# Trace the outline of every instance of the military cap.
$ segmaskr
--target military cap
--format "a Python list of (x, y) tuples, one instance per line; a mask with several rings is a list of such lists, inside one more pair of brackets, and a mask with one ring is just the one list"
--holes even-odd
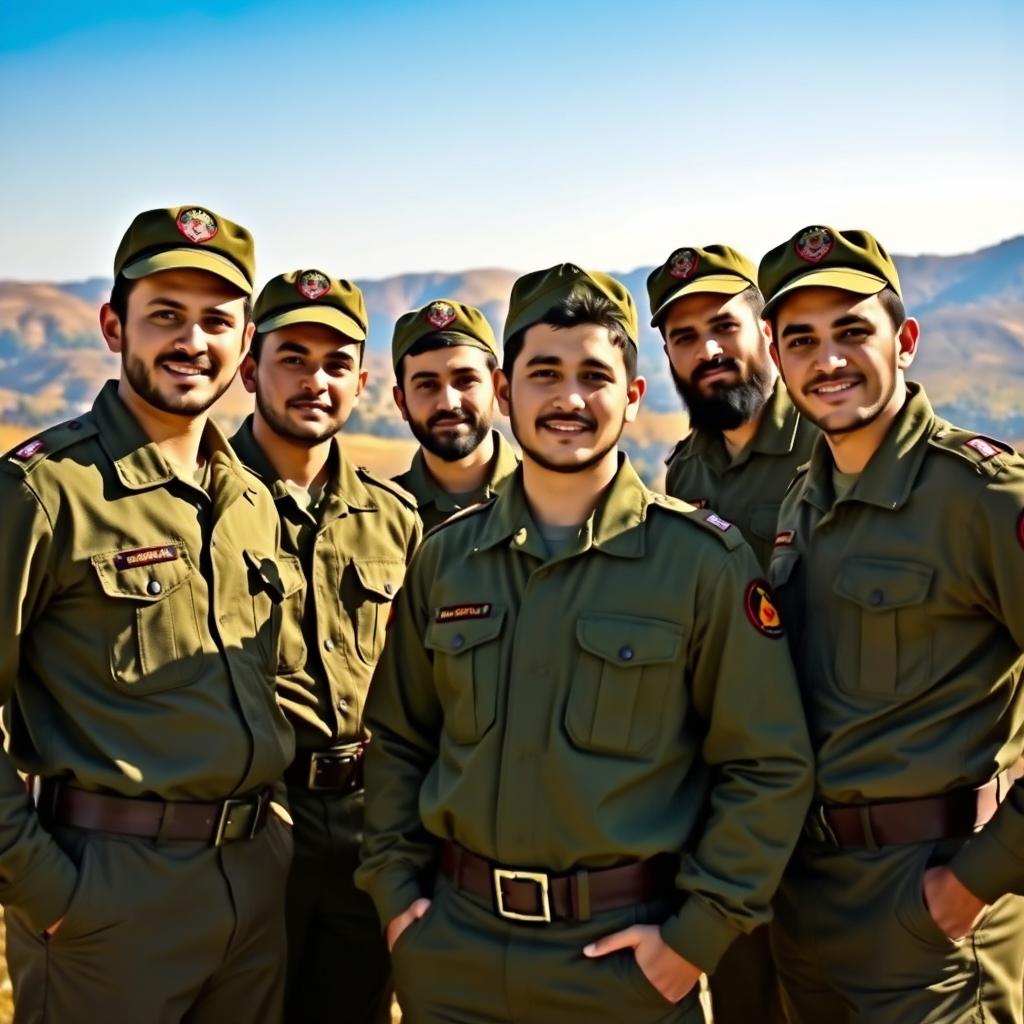
[(687, 247), (675, 249), (663, 264), (655, 269), (647, 278), (647, 287), (651, 311), (651, 326), (657, 327), (660, 319), (674, 301), (686, 295), (697, 293), (710, 293), (724, 295), (736, 295), (751, 287), (757, 287), (757, 272), (753, 262), (736, 250), (724, 245), (714, 244), (705, 248)]
[(519, 278), (513, 285), (504, 331), (505, 341), (518, 332), (543, 320), (546, 313), (560, 302), (574, 295), (589, 291), (609, 299), (621, 315), (626, 334), (634, 346), (638, 347), (639, 331), (637, 310), (633, 298), (626, 287), (610, 276), (596, 271), (586, 271), (572, 263), (563, 263), (547, 269), (530, 273)]
[(274, 277), (262, 289), (255, 303), (253, 317), (258, 331), (266, 333), (292, 324), (305, 323), (319, 324), (335, 329), (347, 337), (361, 342), (366, 340), (368, 320), (363, 294), (357, 286), (346, 280), (334, 278), (319, 270), (308, 269), (294, 271)]
[(767, 301), (763, 315), (767, 317), (775, 310), (781, 298), (797, 288), (814, 286), (835, 288), (861, 295), (873, 295), (890, 286), (901, 296), (901, 288), (896, 267), (887, 252), (870, 233), (860, 230), (839, 231), (830, 227), (817, 225), (804, 228), (787, 241), (768, 252), (761, 261), (758, 273), (759, 286)]
[(419, 309), (408, 312), (397, 320), (394, 330), (392, 344), (393, 367), (397, 370), (398, 364), (417, 341), (432, 335), (441, 335), (455, 343), (463, 344), (480, 349), (498, 357), (498, 345), (491, 326), (481, 311), (477, 308), (448, 299), (439, 299), (431, 302)]
[(203, 207), (195, 206), (183, 206), (175, 208), (150, 210), (136, 216), (123, 237), (115, 255), (114, 274), (134, 280), (162, 271), (174, 269), (196, 269), (210, 272), (230, 282), (246, 294), (252, 294), (255, 270), (254, 245), (252, 235), (244, 228)]

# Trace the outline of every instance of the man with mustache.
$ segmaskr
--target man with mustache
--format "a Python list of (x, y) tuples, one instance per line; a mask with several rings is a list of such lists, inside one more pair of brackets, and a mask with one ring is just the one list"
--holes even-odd
[(497, 363), (497, 345), (491, 326), (477, 308), (442, 298), (403, 315), (395, 325), (392, 348), (396, 382), (393, 393), (398, 409), (420, 445), (409, 470), (394, 481), (416, 497), (425, 530), (444, 522), (453, 513), (490, 497), (519, 463), (514, 451), (497, 430), (492, 429), (495, 399), (492, 375)]
[(1024, 458), (1002, 443), (953, 426), (936, 416), (922, 388), (905, 377), (919, 346), (920, 328), (905, 312), (895, 263), (871, 234), (816, 225), (804, 229), (764, 256), (758, 275), (772, 329), (772, 352), (798, 409), (822, 430), (808, 467), (785, 498), (770, 569), (801, 681), (817, 766), (815, 804), (776, 901), (772, 937), (788, 1015), (793, 1024), (1018, 1022), (1022, 1019), (1024, 848), (1024, 788), (1017, 780), (1024, 735)]
[(371, 676), (381, 648), (391, 603), (401, 586), (407, 562), (420, 537), (420, 525), (411, 496), (346, 460), (338, 436), (368, 380), (363, 358), (368, 323), (363, 295), (357, 286), (317, 270), (301, 270), (275, 277), (262, 289), (255, 306), (256, 335), (241, 370), (245, 388), (255, 395), (256, 409), (231, 440), (237, 453), (271, 491), (281, 523), (283, 552), (298, 565), (306, 587), (287, 594), (278, 665), (278, 696), (296, 732), (296, 758), (285, 774), (294, 822), (295, 855), (287, 893), (288, 961), (286, 1021), (314, 1023), (340, 1016), (354, 1024), (386, 1024), (390, 1019), (389, 960), (373, 905), (352, 883), (362, 831), (364, 727), (362, 713)]
[(697, 1022), (703, 1020), (695, 985), (738, 936), (760, 924), (805, 815), (811, 771), (804, 721), (783, 635), (754, 556), (728, 521), (648, 490), (617, 447), (625, 423), (636, 418), (646, 385), (636, 372), (638, 325), (633, 299), (619, 281), (563, 263), (519, 278), (512, 290), (496, 394), (523, 452), (523, 463), (494, 498), (453, 518), (426, 538), (411, 564), (368, 703), (367, 836), (357, 880), (370, 893), (387, 928), (399, 1001), (407, 1022)]
[(280, 604), (292, 583), (277, 557), (278, 525), (270, 495), (242, 465), (206, 412), (233, 380), (252, 336), (250, 307), (255, 258), (250, 232), (203, 207), (181, 207), (143, 212), (131, 223), (115, 255), (113, 290), (99, 317), (105, 341), (121, 358), (120, 379), (106, 384), (89, 412), (42, 433), (0, 459), (0, 624), (0, 684), (8, 743), (0, 757), (0, 896), (6, 908), (7, 949), (17, 1021), (101, 1021), (117, 1024), (234, 1021), (258, 1024), (280, 1020), (284, 972), (284, 892), (293, 845), (275, 786), (294, 752), (293, 734), (273, 694)]
[[(764, 568), (768, 568), (780, 502), (798, 466), (806, 461), (818, 431), (794, 408), (772, 362), (766, 329), (760, 316), (764, 301), (757, 287), (755, 266), (742, 254), (726, 245), (714, 244), (706, 247), (677, 248), (647, 279), (652, 325), (661, 331), (673, 381), (689, 413), (691, 433), (675, 447), (667, 463), (666, 493), (700, 507), (712, 508), (739, 526)], [(762, 984), (750, 984), (751, 974), (744, 968), (749, 983), (739, 986), (723, 981), (731, 976), (727, 963), (717, 976), (724, 988), (715, 995), (717, 1024), (760, 1018), (749, 1002), (772, 990), (766, 943), (763, 935)], [(742, 955), (745, 945), (738, 941), (731, 950), (729, 959)], [(733, 1016), (725, 1007), (732, 1002), (741, 1002)]]

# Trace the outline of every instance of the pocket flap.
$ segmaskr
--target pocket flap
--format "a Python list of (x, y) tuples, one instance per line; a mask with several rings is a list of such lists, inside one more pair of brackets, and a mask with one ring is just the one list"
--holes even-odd
[(857, 558), (846, 561), (834, 586), (834, 592), (868, 611), (881, 611), (919, 604), (927, 598), (934, 572), (933, 568), (919, 563), (865, 558)]
[(285, 596), (285, 585), (275, 559), (254, 552), (249, 549), (243, 549), (243, 557), (246, 563), (256, 576), (260, 584), (270, 597), (274, 603), (279, 603)]
[(582, 648), (606, 661), (621, 667), (673, 661), (678, 657), (684, 633), (678, 625), (649, 619), (609, 615), (581, 615), (577, 623), (577, 640)]
[[(495, 638), (500, 634), (505, 616), (505, 607), (485, 603), (481, 604), (463, 606), (469, 611), (479, 608), (488, 608), (487, 617), (456, 617), (443, 621), (434, 621), (429, 624), (424, 641), (425, 647), (438, 652), (457, 655)], [(440, 611), (448, 609), (436, 609), (435, 616)]]
[(276, 557), (282, 583), (285, 598), (290, 597), (305, 587), (305, 578), (300, 559), (293, 554), (279, 553)]
[(189, 555), (182, 542), (172, 542), (161, 545), (102, 553), (92, 556), (91, 561), (102, 589), (107, 596), (153, 603), (160, 600), (183, 584), (195, 569)]
[(352, 564), (363, 588), (384, 600), (390, 601), (394, 599), (402, 585), (406, 567), (405, 561), (398, 559), (354, 559)]

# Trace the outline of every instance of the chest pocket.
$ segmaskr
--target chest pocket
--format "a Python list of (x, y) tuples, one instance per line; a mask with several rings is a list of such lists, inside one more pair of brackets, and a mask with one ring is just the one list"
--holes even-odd
[(488, 618), (433, 622), (428, 626), (424, 645), (433, 652), (435, 686), (444, 709), (445, 731), (454, 742), (464, 744), (476, 742), (491, 728), (495, 719), (501, 667), (501, 639), (506, 609), (492, 604)]
[(924, 691), (931, 682), (932, 642), (926, 607), (934, 570), (920, 563), (863, 558), (855, 558), (844, 562), (833, 591), (847, 602), (840, 609), (841, 618), (836, 624), (836, 674), (840, 689), (852, 694), (900, 700)]
[[(266, 673), (271, 678), (276, 674), (278, 661), (282, 618), (282, 606), (285, 595), (286, 586), (276, 559), (245, 548), (242, 553), (247, 570), (248, 591), (251, 601), (253, 627), (257, 653)], [(247, 638), (240, 638), (244, 645)]]
[(283, 587), (282, 619), (278, 649), (277, 670), (279, 674), (288, 675), (303, 668), (307, 654), (303, 633), (304, 608), (306, 591), (304, 575), (299, 558), (291, 554), (279, 553), (276, 557)]
[(665, 704), (670, 686), (683, 687), (682, 670), (677, 663), (684, 634), (679, 626), (649, 619), (607, 615), (583, 615), (578, 619), (576, 634), (580, 650), (566, 706), (565, 725), (570, 739), (581, 749), (603, 753), (640, 755), (652, 747), (661, 733), (665, 719)]
[(173, 559), (124, 568), (118, 565), (123, 556), (116, 551), (93, 556), (91, 562), (103, 594), (111, 600), (101, 619), (108, 643), (111, 678), (119, 689), (140, 696), (173, 689), (187, 685), (199, 676), (202, 656), (202, 640), (193, 592), (196, 570), (185, 548), (178, 544), (166, 546), (177, 553)]
[(359, 657), (367, 664), (374, 665), (379, 657), (384, 641), (391, 603), (402, 586), (406, 565), (402, 559), (377, 559), (367, 558), (352, 560), (358, 584), (354, 614), (355, 644)]

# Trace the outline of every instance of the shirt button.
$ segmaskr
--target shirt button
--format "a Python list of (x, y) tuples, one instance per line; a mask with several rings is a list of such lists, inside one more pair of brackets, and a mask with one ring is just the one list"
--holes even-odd
[(68, 428), (74, 431), (80, 430), (82, 426), (80, 422), (76, 420), (72, 420), (67, 424)]
[(634, 651), (632, 647), (628, 645), (623, 645), (618, 652), (620, 658), (625, 661), (629, 661), (633, 659), (634, 655)]
[(460, 634), (456, 634), (452, 639), (451, 643), (452, 649), (457, 650), (461, 649), (465, 643), (465, 638)]
[(393, 586), (390, 582), (384, 583), (384, 592), (388, 595), (392, 595), (393, 591)]
[(348, 709), (349, 703), (346, 698), (339, 698), (337, 705), (339, 711), (343, 712)]
[(146, 588), (148, 593), (153, 596), (159, 595), (162, 591), (162, 587), (159, 581), (155, 579), (150, 579)]
[(324, 647), (326, 651), (331, 652), (334, 650), (335, 646), (333, 639), (329, 638), (324, 641)]
[(880, 605), (883, 601), (884, 595), (882, 590), (877, 589), (872, 591), (869, 598), (871, 605), (876, 606)]

